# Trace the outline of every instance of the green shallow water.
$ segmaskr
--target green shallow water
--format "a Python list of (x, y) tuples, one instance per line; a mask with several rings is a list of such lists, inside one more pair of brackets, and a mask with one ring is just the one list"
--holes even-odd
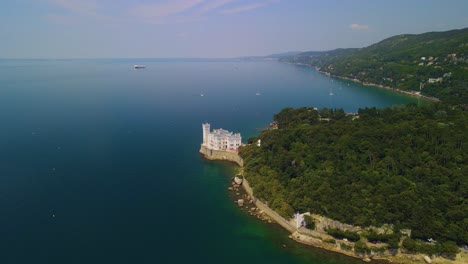
[[(229, 164), (203, 160), (198, 153), (202, 133), (201, 123), (207, 121), (215, 128), (223, 128), (242, 133), (245, 140), (270, 121), (274, 113), (287, 106), (343, 107), (348, 112), (367, 106), (381, 107), (419, 101), (405, 96), (340, 80), (333, 81), (309, 68), (271, 62), (139, 60), (0, 60), (0, 123), (0, 243), (2, 263), (284, 263), (361, 263), (353, 259), (297, 244), (287, 238), (287, 232), (278, 227), (260, 222), (238, 209), (230, 199), (227, 190), (235, 167)], [(147, 69), (133, 71), (132, 64), (146, 64)]]

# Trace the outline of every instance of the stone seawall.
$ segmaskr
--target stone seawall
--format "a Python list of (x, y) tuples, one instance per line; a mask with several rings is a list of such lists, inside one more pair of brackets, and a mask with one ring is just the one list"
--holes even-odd
[(221, 160), (230, 161), (235, 163), (241, 167), (243, 167), (243, 160), (237, 153), (228, 151), (217, 150), (213, 150), (209, 149), (202, 145), (199, 152), (207, 159), (212, 160)]
[[(342, 223), (338, 221), (319, 215), (315, 214), (310, 214), (315, 221), (316, 229), (314, 230), (308, 230), (304, 228), (297, 229), (295, 226), (294, 220), (289, 221), (281, 216), (265, 204), (259, 200), (253, 195), (253, 191), (247, 180), (244, 178), (242, 184), (245, 190), (254, 202), (255, 205), (262, 210), (276, 222), (292, 233), (297, 232), (307, 235), (314, 234), (312, 235), (328, 238), (333, 238), (326, 233), (325, 229), (329, 227), (336, 228), (343, 230), (347, 230), (356, 232), (364, 230), (358, 226), (354, 226)], [(372, 227), (379, 233), (384, 233), (384, 231), (380, 228)]]
[(290, 222), (285, 219), (266, 205), (263, 203), (253, 195), (253, 191), (248, 182), (244, 177), (242, 184), (242, 185), (247, 193), (251, 198), (256, 206), (265, 213), (276, 222), (284, 228), (288, 230), (288, 231), (292, 233), (296, 232), (296, 229), (294, 225)]
[[(291, 233), (290, 237), (297, 242), (317, 247), (356, 258), (363, 258), (367, 261), (371, 260), (365, 256), (360, 255), (351, 250), (342, 249), (340, 244), (346, 244), (352, 248), (354, 247), (354, 243), (343, 240), (339, 240), (338, 243), (328, 243), (323, 241), (328, 240), (337, 240), (333, 237), (327, 234), (322, 226), (328, 224), (340, 228), (344, 228), (348, 230), (353, 229), (351, 225), (347, 225), (319, 215), (312, 215), (315, 220), (318, 221), (317, 225), (321, 226), (321, 231), (305, 229), (304, 227), (296, 228), (294, 219), (289, 220), (289, 221), (281, 216), (258, 199), (253, 195), (253, 191), (248, 181), (244, 177), (243, 179), (242, 186), (246, 192), (250, 197), (255, 205), (257, 207), (277, 223)], [(389, 252), (387, 251), (384, 253), (379, 253), (379, 256), (372, 252), (372, 257), (377, 259), (378, 258), (385, 259), (389, 256)], [(375, 246), (368, 243), (368, 246)]]

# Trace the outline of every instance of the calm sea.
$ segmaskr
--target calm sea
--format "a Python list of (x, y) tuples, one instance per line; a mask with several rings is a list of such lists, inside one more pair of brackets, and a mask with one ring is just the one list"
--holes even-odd
[[(362, 263), (353, 259), (297, 244), (287, 238), (288, 233), (277, 226), (260, 222), (239, 210), (229, 197), (227, 189), (235, 167), (229, 164), (204, 161), (198, 153), (202, 135), (201, 122), (210, 122), (214, 128), (222, 128), (242, 133), (245, 141), (268, 123), (276, 112), (287, 106), (341, 107), (350, 112), (366, 106), (381, 107), (418, 101), (412, 98), (324, 76), (309, 68), (273, 62), (155, 60), (117, 60), (0, 60), (0, 263), (276, 263)], [(147, 69), (133, 70), (133, 64), (145, 64)]]

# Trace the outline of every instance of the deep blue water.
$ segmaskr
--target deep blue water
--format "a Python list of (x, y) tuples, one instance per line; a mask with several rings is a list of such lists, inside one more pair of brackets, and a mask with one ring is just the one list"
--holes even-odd
[(202, 133), (201, 123), (207, 121), (215, 128), (222, 128), (242, 133), (245, 140), (271, 121), (273, 114), (287, 106), (341, 107), (350, 112), (366, 106), (380, 107), (418, 101), (398, 94), (326, 77), (309, 68), (273, 62), (145, 60), (146, 70), (134, 70), (132, 66), (141, 60), (0, 60), (0, 263), (289, 263), (349, 263), (355, 260), (294, 243), (287, 238), (287, 232), (276, 226), (259, 222), (238, 209), (230, 199), (226, 190), (235, 167), (230, 164), (204, 161), (198, 153)]

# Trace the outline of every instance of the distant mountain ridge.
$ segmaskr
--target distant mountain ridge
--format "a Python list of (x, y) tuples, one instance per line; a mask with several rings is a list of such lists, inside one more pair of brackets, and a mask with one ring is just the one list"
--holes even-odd
[(280, 58), (289, 56), (293, 56), (304, 52), (301, 51), (290, 51), (286, 52), (273, 54), (271, 54), (263, 57), (274, 58)]
[(242, 57), (239, 59), (248, 60), (266, 60), (279, 59), (297, 55), (297, 54), (301, 54), (304, 52), (300, 51), (287, 51), (289, 52), (277, 53), (264, 56), (248, 56)]
[(329, 51), (315, 51), (305, 52), (281, 58), (280, 61), (313, 66), (323, 72), (340, 77), (349, 78), (361, 82), (395, 88), (436, 97), (444, 101), (468, 104), (468, 28), (441, 32), (431, 32), (419, 34), (410, 34), (396, 35), (364, 48), (337, 49)]

